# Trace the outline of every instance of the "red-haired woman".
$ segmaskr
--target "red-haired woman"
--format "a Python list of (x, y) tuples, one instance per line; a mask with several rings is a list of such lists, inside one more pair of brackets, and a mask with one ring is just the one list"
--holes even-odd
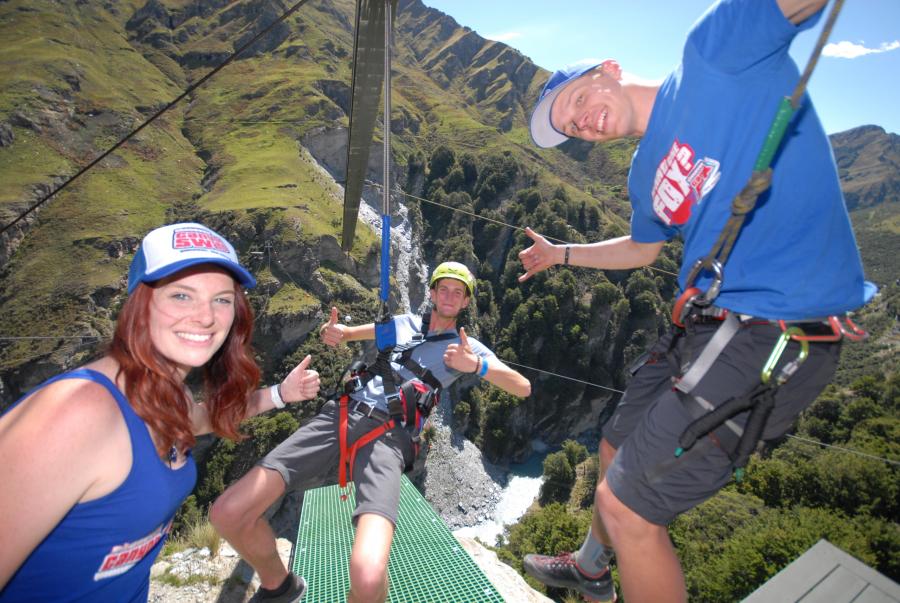
[[(250, 348), (253, 316), (243, 290), (256, 284), (252, 276), (241, 266), (232, 246), (217, 233), (199, 224), (185, 223), (158, 228), (146, 235), (129, 271), (128, 298), (118, 317), (115, 333), (107, 355), (76, 370), (53, 377), (19, 400), (0, 417), (0, 601), (147, 601), (150, 568), (166, 537), (176, 510), (193, 488), (197, 470), (190, 453), (196, 435), (212, 432), (237, 439), (241, 420), (291, 402), (314, 398), (320, 385), (317, 372), (308, 369), (308, 355), (281, 384), (258, 390), (259, 373)], [(183, 381), (190, 371), (202, 366), (205, 378), (204, 402), (196, 404)]]

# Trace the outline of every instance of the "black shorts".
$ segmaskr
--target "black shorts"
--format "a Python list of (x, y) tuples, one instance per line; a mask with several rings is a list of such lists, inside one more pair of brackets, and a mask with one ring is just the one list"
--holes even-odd
[[(603, 428), (603, 437), (618, 451), (605, 476), (608, 486), (620, 501), (649, 522), (665, 526), (678, 515), (707, 500), (730, 480), (733, 468), (731, 459), (710, 437), (704, 437), (677, 459), (674, 455), (681, 433), (694, 420), (673, 388), (672, 371), (666, 356), (672, 337), (671, 332), (657, 342), (631, 380), (619, 405)], [(717, 406), (731, 398), (746, 394), (761, 382), (761, 370), (781, 333), (776, 326), (744, 324), (740, 328), (692, 392)], [(810, 343), (810, 355), (794, 375), (776, 391), (775, 405), (763, 434), (764, 440), (777, 439), (791, 428), (800, 412), (812, 403), (833, 377), (840, 351), (840, 343)], [(718, 324), (696, 325), (696, 332), (690, 344), (692, 357), (696, 357), (718, 328)], [(791, 341), (784, 351), (775, 372), (798, 355), (800, 344)], [(686, 337), (680, 337), (674, 350), (677, 359), (685, 353)], [(732, 419), (743, 428), (748, 413), (743, 413)]]
[[(318, 486), (337, 476), (340, 451), (338, 436), (339, 404), (331, 400), (323, 408), (321, 412), (295, 432), (259, 461), (260, 466), (277, 471), (282, 476), (288, 490), (306, 489)], [(399, 438), (409, 438), (406, 434), (397, 432), (403, 427), (397, 427), (358, 450), (352, 472), (355, 489), (356, 507), (353, 517), (354, 524), (362, 513), (373, 513), (383, 516), (396, 525), (399, 501), (400, 481), (405, 465), (403, 456), (404, 444)], [(380, 426), (382, 422), (351, 411), (348, 417), (348, 445)]]

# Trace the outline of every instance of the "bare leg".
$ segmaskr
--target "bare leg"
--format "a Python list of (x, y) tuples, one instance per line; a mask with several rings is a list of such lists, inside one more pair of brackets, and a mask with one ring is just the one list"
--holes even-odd
[(611, 464), (615, 456), (617, 450), (605, 439), (601, 439), (599, 451), (599, 464), (598, 485), (595, 491), (595, 503), (592, 510), (592, 533), (603, 545), (610, 547), (614, 546), (603, 524), (599, 508), (599, 499), (600, 487), (604, 481), (606, 470)]
[(394, 526), (391, 521), (380, 515), (373, 513), (364, 513), (358, 517), (355, 538), (350, 560), (350, 570), (351, 586), (347, 599), (347, 603), (382, 603), (386, 600), (388, 592), (388, 562), (391, 544), (394, 532)]
[(604, 479), (598, 487), (595, 509), (599, 507), (600, 515), (614, 546), (624, 595), (630, 603), (657, 602), (683, 603), (687, 600), (685, 583), (680, 564), (665, 526), (650, 523), (632, 511), (615, 496)]
[(258, 573), (263, 588), (276, 589), (287, 578), (288, 572), (277, 551), (275, 535), (270, 526), (263, 516), (266, 511), (285, 491), (285, 484), (280, 474), (273, 470), (256, 466), (230, 487), (216, 500), (210, 510), (210, 521), (235, 549)]

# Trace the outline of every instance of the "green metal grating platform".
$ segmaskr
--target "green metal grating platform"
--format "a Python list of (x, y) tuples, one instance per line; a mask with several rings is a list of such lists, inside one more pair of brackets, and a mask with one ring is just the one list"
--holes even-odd
[[(503, 603), (503, 599), (472, 559), (456, 540), (445, 524), (407, 478), (403, 476), (401, 482), (399, 517), (389, 559), (390, 589), (387, 601), (393, 603)], [(345, 600), (349, 584), (348, 567), (354, 532), (350, 519), (356, 504), (351, 484), (348, 500), (340, 501), (340, 488), (336, 485), (309, 490), (305, 493), (292, 566), (292, 572), (305, 577), (309, 587), (303, 603), (334, 603)]]

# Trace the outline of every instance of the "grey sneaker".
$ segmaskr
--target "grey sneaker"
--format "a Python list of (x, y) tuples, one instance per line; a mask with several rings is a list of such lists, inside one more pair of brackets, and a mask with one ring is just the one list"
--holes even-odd
[(583, 595), (587, 600), (603, 603), (610, 603), (616, 601), (616, 595), (610, 571), (608, 566), (598, 576), (590, 577), (582, 573), (576, 565), (575, 556), (570, 553), (563, 553), (555, 557), (543, 555), (531, 554), (525, 556), (523, 563), (526, 572), (539, 581), (550, 586), (572, 589)]
[(261, 587), (257, 591), (248, 603), (295, 603), (301, 600), (306, 592), (307, 586), (304, 578), (291, 573), (288, 577), (290, 581), (286, 590), (282, 593), (274, 594), (278, 591), (270, 591)]

